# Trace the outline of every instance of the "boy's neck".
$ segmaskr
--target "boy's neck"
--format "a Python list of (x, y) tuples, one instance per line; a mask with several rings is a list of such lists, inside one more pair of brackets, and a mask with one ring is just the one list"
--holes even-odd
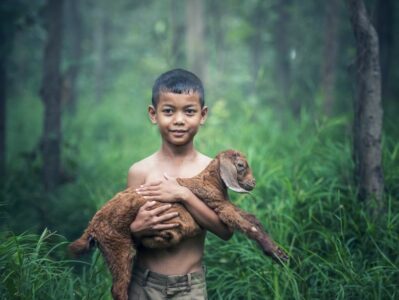
[(193, 158), (197, 155), (197, 151), (195, 149), (192, 142), (185, 145), (180, 146), (176, 146), (165, 143), (163, 143), (160, 150), (160, 154), (164, 157), (169, 159), (172, 160), (186, 159)]

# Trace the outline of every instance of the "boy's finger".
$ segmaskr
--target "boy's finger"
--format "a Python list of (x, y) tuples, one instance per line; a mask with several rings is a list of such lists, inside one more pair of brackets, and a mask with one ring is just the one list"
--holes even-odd
[(150, 211), (152, 215), (156, 216), (166, 211), (171, 208), (171, 205), (169, 204), (165, 204), (167, 205), (163, 205), (151, 210)]
[(143, 209), (149, 208), (153, 206), (158, 202), (154, 201), (147, 201), (142, 207), (142, 209)]
[(163, 173), (164, 178), (167, 180), (174, 180), (177, 178), (168, 175), (167, 173)]
[(156, 222), (158, 223), (159, 222), (163, 222), (178, 216), (179, 214), (176, 212), (173, 212), (169, 213), (162, 215), (158, 217), (157, 218)]
[(179, 201), (177, 199), (161, 197), (157, 195), (153, 195), (155, 196), (144, 196), (145, 199), (156, 201), (164, 203), (175, 203)]
[(155, 182), (149, 183), (141, 185), (140, 186), (139, 188), (143, 188), (151, 186), (156, 186), (161, 184), (163, 182), (161, 181), (157, 181)]
[(154, 186), (156, 185), (152, 186), (141, 187), (136, 189), (136, 192), (140, 194), (143, 192), (148, 191), (156, 191), (160, 189), (159, 185)]
[(144, 198), (151, 201), (158, 201), (158, 198), (160, 198), (160, 193), (152, 191), (147, 191), (149, 192), (141, 192), (140, 195)]
[(158, 230), (162, 230), (174, 228), (180, 226), (180, 224), (176, 223), (172, 223), (168, 224), (158, 224), (153, 226), (153, 229)]

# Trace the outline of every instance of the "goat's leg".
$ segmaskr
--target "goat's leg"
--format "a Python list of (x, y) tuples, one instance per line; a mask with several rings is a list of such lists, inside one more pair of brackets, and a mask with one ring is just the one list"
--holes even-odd
[(285, 252), (284, 250), (277, 246), (267, 233), (264, 228), (260, 221), (252, 214), (246, 212), (240, 209), (238, 209), (238, 211), (242, 217), (255, 226), (256, 229), (260, 232), (261, 232), (261, 241), (262, 239), (264, 244), (265, 243), (272, 246), (268, 247), (271, 249), (275, 249), (273, 251), (273, 255), (272, 257), (279, 262), (281, 261), (279, 260), (284, 261), (284, 262), (288, 260), (288, 256)]
[(265, 230), (263, 226), (259, 220), (255, 217), (255, 215), (249, 213), (239, 208), (235, 207), (234, 207), (237, 212), (246, 220), (250, 223), (258, 230), (262, 232), (265, 232)]
[(111, 291), (112, 291), (112, 296), (114, 300), (128, 300), (128, 290), (132, 274), (133, 260), (135, 253), (130, 236), (125, 237), (121, 235), (113, 236), (99, 242), (100, 249), (105, 259), (112, 276), (113, 283)]
[(255, 216), (245, 212), (237, 208), (231, 204), (228, 204), (216, 210), (221, 220), (231, 228), (240, 230), (250, 238), (256, 241), (260, 246), (266, 255), (272, 257), (275, 261), (279, 262), (288, 260), (288, 255), (279, 247), (275, 243), (265, 231), (261, 223)]

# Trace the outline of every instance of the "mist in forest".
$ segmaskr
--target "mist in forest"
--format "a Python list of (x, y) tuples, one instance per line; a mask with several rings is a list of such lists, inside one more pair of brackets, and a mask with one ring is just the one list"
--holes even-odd
[(135, 162), (157, 151), (160, 145), (159, 133), (149, 120), (147, 112), (154, 80), (163, 72), (176, 68), (191, 70), (203, 80), (209, 117), (195, 139), (196, 149), (211, 157), (226, 149), (236, 149), (246, 154), (258, 185), (251, 195), (230, 193), (231, 202), (255, 215), (291, 257), (287, 266), (279, 267), (263, 256), (258, 247), (237, 233), (227, 243), (208, 233), (205, 252), (209, 299), (398, 299), (399, 258), (396, 251), (399, 240), (399, 134), (397, 115), (399, 111), (399, 45), (394, 38), (399, 33), (399, 4), (392, 0), (301, 1), (281, 0), (216, 1), (206, 0), (110, 0), (3, 0), (0, 4), (0, 258), (0, 294), (9, 299), (109, 299), (110, 276), (98, 252), (81, 262), (70, 262), (65, 245), (80, 234), (97, 209), (125, 187), (128, 169)]

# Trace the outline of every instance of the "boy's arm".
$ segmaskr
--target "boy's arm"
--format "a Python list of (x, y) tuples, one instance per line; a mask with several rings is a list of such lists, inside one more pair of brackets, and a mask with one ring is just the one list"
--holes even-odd
[(183, 188), (186, 189), (185, 195), (181, 199), (181, 201), (197, 222), (199, 224), (204, 228), (210, 231), (216, 235), (220, 238), (224, 240), (230, 239), (233, 233), (219, 218), (217, 214), (187, 188)]
[(231, 237), (233, 233), (219, 218), (217, 214), (187, 188), (179, 185), (175, 179), (167, 178), (167, 180), (144, 185), (135, 190), (149, 201), (172, 202), (181, 202), (187, 209), (200, 226), (210, 231), (222, 239), (227, 240)]

